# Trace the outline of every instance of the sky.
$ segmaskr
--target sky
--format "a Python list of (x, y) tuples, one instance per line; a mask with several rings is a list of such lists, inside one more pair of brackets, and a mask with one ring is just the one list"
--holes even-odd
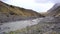
[(48, 10), (53, 7), (53, 6), (55, 3), (59, 3), (60, 1), (60, 0), (2, 0), (2, 1), (11, 5), (13, 5), (21, 7), (28, 9), (31, 9), (38, 12), (47, 12), (47, 10)]

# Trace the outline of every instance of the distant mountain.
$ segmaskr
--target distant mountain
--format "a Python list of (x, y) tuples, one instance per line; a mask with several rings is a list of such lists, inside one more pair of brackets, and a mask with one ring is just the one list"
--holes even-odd
[(0, 2), (0, 21), (1, 23), (4, 22), (14, 21), (27, 19), (32, 19), (38, 17), (43, 17), (43, 15), (42, 15), (39, 13), (38, 13), (35, 11), (28, 9), (23, 8), (10, 5), (7, 4), (1, 1)]
[(60, 3), (56, 3), (49, 11), (48, 9), (47, 15), (50, 16), (56, 16), (54, 17), (60, 16)]

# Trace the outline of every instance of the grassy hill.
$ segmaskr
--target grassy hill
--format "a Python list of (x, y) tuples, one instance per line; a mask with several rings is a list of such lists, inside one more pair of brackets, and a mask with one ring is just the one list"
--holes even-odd
[(28, 9), (23, 8), (10, 5), (7, 4), (0, 1), (0, 13), (4, 13), (8, 15), (17, 15), (27, 17), (31, 17), (31, 16), (35, 17), (39, 17), (43, 16), (35, 11)]

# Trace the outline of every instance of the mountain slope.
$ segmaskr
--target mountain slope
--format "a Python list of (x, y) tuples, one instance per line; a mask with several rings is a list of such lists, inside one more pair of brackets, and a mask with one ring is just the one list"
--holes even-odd
[(60, 14), (60, 3), (56, 3), (49, 11), (48, 9), (47, 15), (49, 16), (53, 16), (58, 17)]
[(32, 10), (21, 8), (10, 5), (4, 3), (0, 1), (0, 12), (7, 13), (5, 14), (17, 15), (26, 16), (27, 17), (31, 16), (38, 17), (42, 16), (42, 15)]

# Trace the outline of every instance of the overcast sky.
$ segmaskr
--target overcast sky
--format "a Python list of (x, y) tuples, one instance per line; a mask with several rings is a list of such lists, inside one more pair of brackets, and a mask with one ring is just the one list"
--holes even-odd
[(13, 5), (21, 7), (28, 9), (30, 9), (34, 10), (38, 12), (45, 12), (51, 8), (55, 3), (59, 3), (60, 1), (58, 0), (2, 0), (3, 2)]

